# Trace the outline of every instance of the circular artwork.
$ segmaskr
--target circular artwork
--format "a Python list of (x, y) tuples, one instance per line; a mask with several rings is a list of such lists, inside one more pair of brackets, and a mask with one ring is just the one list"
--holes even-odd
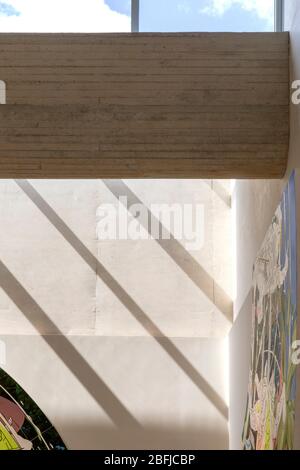
[(52, 425), (44, 414), (33, 400), (29, 396), (4, 370), (0, 368), (0, 450), (66, 450), (66, 446), (56, 430)]

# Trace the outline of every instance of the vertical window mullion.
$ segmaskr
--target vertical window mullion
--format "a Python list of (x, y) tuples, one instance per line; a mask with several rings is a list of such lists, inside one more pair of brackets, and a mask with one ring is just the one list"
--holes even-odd
[(131, 0), (131, 32), (139, 32), (139, 0)]
[(284, 31), (284, 0), (275, 0), (275, 30), (276, 32), (280, 32)]

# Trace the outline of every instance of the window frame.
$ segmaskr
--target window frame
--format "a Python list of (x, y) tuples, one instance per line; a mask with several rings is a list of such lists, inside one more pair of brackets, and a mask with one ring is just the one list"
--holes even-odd
[[(284, 31), (284, 4), (285, 0), (274, 0), (275, 6), (274, 11), (275, 15), (274, 20), (274, 32), (280, 32)], [(131, 32), (136, 33), (140, 31), (139, 25), (140, 21), (140, 0), (131, 0)]]

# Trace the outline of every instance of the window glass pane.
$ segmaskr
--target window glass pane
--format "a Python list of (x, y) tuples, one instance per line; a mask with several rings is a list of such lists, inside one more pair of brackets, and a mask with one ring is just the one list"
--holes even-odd
[(196, 31), (219, 32), (247, 32), (274, 31), (274, 0), (140, 0), (140, 31), (149, 32), (189, 32)]
[(131, 0), (4, 0), (0, 2), (0, 32), (99, 32), (130, 32), (131, 28), (130, 12), (131, 10)]

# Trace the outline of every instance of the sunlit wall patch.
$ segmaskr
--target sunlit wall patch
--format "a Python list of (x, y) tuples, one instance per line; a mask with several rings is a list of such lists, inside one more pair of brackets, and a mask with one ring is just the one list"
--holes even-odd
[(6, 104), (6, 83), (2, 80), (0, 80), (0, 104)]
[(6, 365), (6, 345), (4, 341), (0, 340), (0, 367)]

